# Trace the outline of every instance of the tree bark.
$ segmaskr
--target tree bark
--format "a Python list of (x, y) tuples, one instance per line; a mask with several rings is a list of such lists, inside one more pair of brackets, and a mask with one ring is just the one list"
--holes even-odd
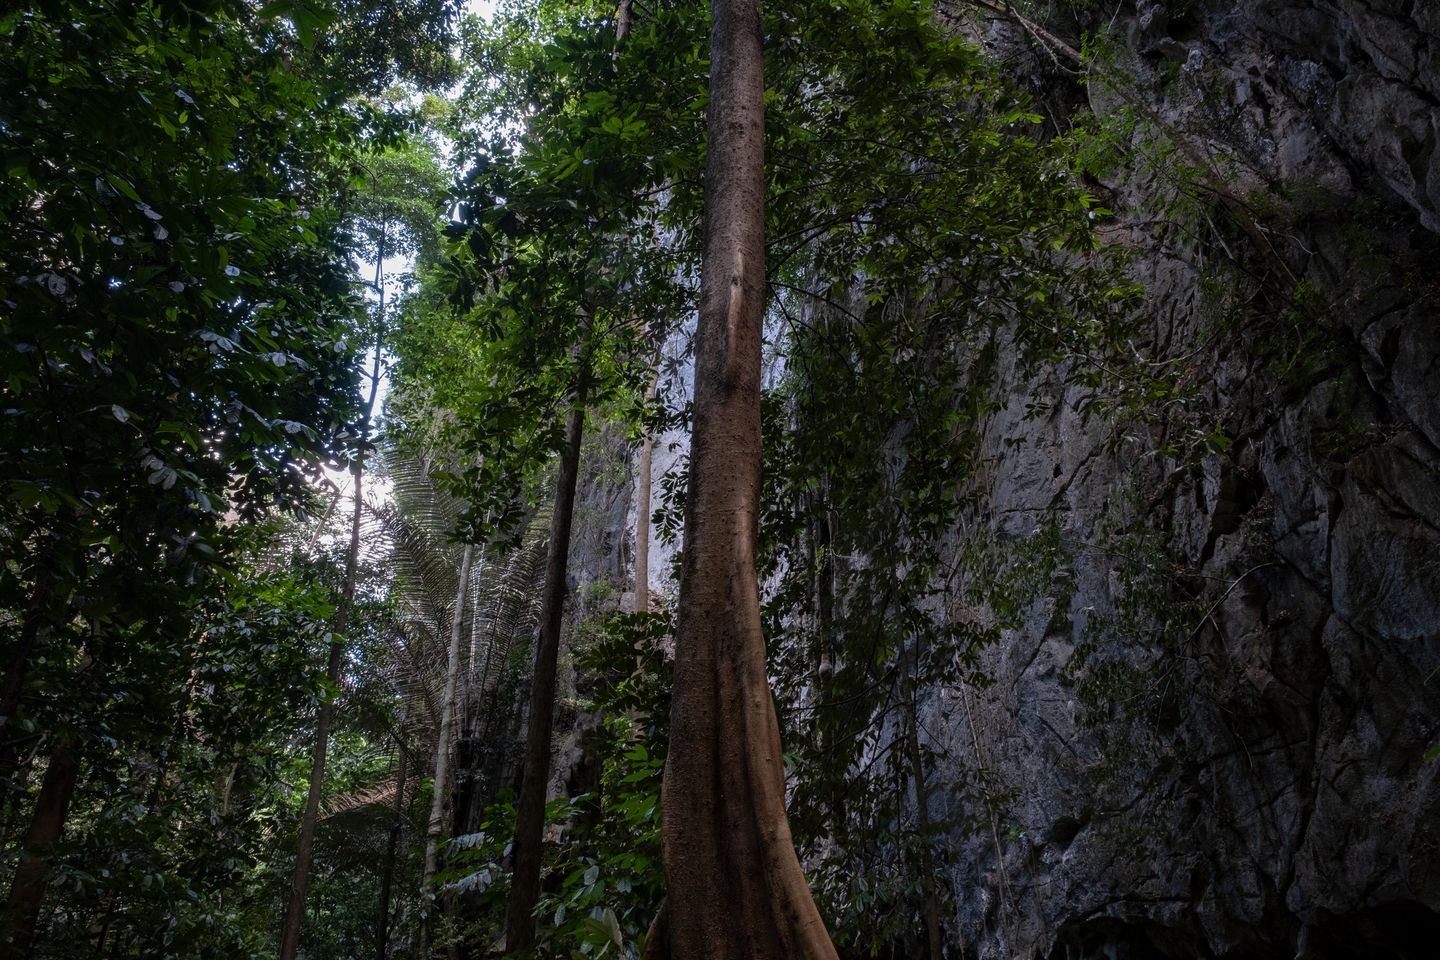
[(943, 960), (942, 934), (939, 911), (939, 896), (936, 886), (933, 855), (931, 849), (931, 823), (929, 815), (929, 794), (919, 737), (919, 717), (914, 672), (914, 659), (901, 641), (901, 658), (908, 729), (907, 746), (910, 759), (916, 807), (916, 825), (921, 841), (920, 854), (929, 960)]
[(238, 771), (239, 761), (231, 762), (228, 767), (217, 780), (215, 794), (220, 817), (226, 817), (230, 814), (231, 800), (235, 778)]
[(630, 33), (633, 23), (633, 7), (632, 0), (621, 0), (617, 6), (616, 17), (615, 38), (617, 47)]
[[(822, 481), (821, 493), (813, 505), (816, 515), (813, 527), (813, 560), (815, 564), (816, 622), (816, 654), (815, 703), (817, 710), (829, 713), (833, 708), (829, 703), (831, 682), (835, 671), (833, 640), (834, 606), (837, 582), (837, 569), (833, 552), (835, 530), (831, 517), (828, 477)], [(835, 777), (825, 789), (825, 800), (832, 823), (845, 823), (847, 794), (843, 777)], [(835, 718), (831, 717), (820, 728), (821, 754), (827, 764), (842, 764), (836, 748)]]
[(670, 955), (692, 960), (834, 960), (837, 956), (802, 873), (784, 810), (785, 781), (778, 725), (767, 677), (755, 561), (761, 458), (760, 378), (765, 286), (764, 255), (764, 91), (761, 24), (756, 0), (713, 0), (704, 237), (696, 360), (694, 417), (679, 604), (670, 745), (663, 783), (663, 859), (667, 884), (666, 935)]
[(408, 753), (404, 741), (399, 741), (398, 745), (397, 784), (393, 815), (390, 827), (387, 849), (381, 876), (377, 928), (377, 960), (387, 960), (391, 896), (398, 849), (404, 818), (404, 799), (408, 768)]
[[(283, 921), (279, 954), (280, 960), (294, 960), (298, 952), (310, 863), (313, 854), (314, 838), (324, 777), (329, 735), (335, 711), (334, 700), (330, 699), (321, 705), (316, 725), (314, 750), (306, 804), (303, 812), (290, 893)], [(330, 645), (326, 677), (332, 687), (340, 684), (344, 644), (336, 639)], [(349, 601), (343, 598), (332, 625), (333, 636), (340, 637), (348, 627)], [(358, 538), (360, 493), (357, 479), (356, 505), (353, 538)], [(348, 594), (353, 585), (347, 562), (346, 585)]]
[(461, 654), (460, 650), (464, 627), (465, 606), (474, 546), (467, 544), (464, 548), (460, 566), (456, 599), (451, 619), (451, 630), (447, 655), (447, 666), (435, 756), (431, 808), (427, 824), (425, 854), (421, 888), (423, 910), (420, 934), (420, 957), (427, 957), (432, 932), (433, 897), (431, 888), (439, 865), (439, 842), (443, 829), (444, 802), (447, 790), (451, 728), (454, 722), (455, 704)]
[[(634, 612), (646, 613), (650, 611), (649, 572), (649, 557), (652, 490), (653, 454), (654, 438), (648, 424), (644, 429), (637, 470), (636, 523), (634, 577)], [(657, 392), (659, 370), (657, 365), (644, 397), (647, 409)]]
[(46, 890), (51, 866), (50, 855), (62, 832), (77, 781), (80, 763), (79, 739), (72, 735), (61, 740), (54, 749), (36, 803), (33, 817), (22, 848), (20, 862), (13, 879), (7, 903), (6, 932), (8, 947), (7, 956), (25, 960), (33, 954), (39, 916)]
[(585, 344), (581, 348), (581, 376), (567, 421), (565, 441), (561, 456), (547, 551), (547, 566), (538, 639), (535, 655), (525, 759), (517, 807), (516, 829), (512, 852), (512, 890), (507, 912), (506, 952), (522, 951), (534, 942), (535, 924), (532, 913), (539, 898), (544, 814), (549, 777), (557, 661), (567, 576), (569, 547), (585, 413)]
[[(329, 735), (335, 712), (335, 701), (331, 698), (321, 705), (316, 727), (316, 737), (306, 806), (303, 813), (289, 898), (282, 923), (278, 960), (294, 960), (297, 954), (305, 907), (305, 896), (323, 783)], [(346, 556), (342, 594), (332, 622), (332, 641), (330, 645), (326, 676), (332, 686), (338, 688), (342, 678), (344, 641), (353, 608), (357, 573), (363, 505), (363, 465), (358, 455), (351, 465), (354, 494), (350, 540)], [(378, 394), (383, 344), (384, 289), (378, 284), (383, 256), (383, 238), (377, 256), (377, 283), (380, 291), (379, 318), (368, 402), (358, 430), (361, 444), (367, 442)]]

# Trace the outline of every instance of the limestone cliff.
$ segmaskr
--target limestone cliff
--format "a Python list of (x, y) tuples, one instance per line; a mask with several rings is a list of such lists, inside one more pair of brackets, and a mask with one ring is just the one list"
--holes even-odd
[[(1109, 26), (1108, 66), (1077, 82), (1020, 27), (1002, 17), (980, 26), (987, 43), (1033, 86), (1060, 125), (1087, 113), (1135, 115), (1126, 156), (1096, 187), (1120, 216), (1111, 241), (1135, 248), (1153, 354), (1180, 360), (1201, 401), (1184, 415), (1217, 425), (1229, 445), (1192, 463), (1147, 455), (1163, 437), (1117, 438), (1117, 424), (1091, 413), (1055, 370), (1004, 377), (1008, 405), (988, 428), (995, 461), (987, 519), (1000, 533), (1023, 538), (1048, 521), (1058, 524), (1064, 553), (1048, 595), (987, 657), (997, 682), (986, 690), (932, 691), (928, 725), (948, 765), (937, 779), (963, 783), (981, 768), (1011, 789), (986, 832), (953, 832), (948, 843), (957, 910), (951, 955), (994, 957), (1428, 957), (1440, 938), (1440, 762), (1425, 756), (1440, 740), (1440, 110), (1440, 5), (1431, 0), (1196, 2), (1122, 4)], [(1164, 165), (1144, 158), (1167, 146), (1172, 157), (1203, 160), (1234, 204), (1179, 209)], [(1026, 416), (1034, 397), (1056, 399), (1044, 417)]]

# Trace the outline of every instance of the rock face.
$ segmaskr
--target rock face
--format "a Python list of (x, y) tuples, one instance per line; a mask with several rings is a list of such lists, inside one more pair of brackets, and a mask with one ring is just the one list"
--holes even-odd
[[(1093, 76), (1088, 99), (1097, 113), (1115, 116), (1129, 104), (1171, 130), (1142, 121), (1130, 140), (1136, 155), (1174, 135), (1210, 162), (1252, 220), (1250, 232), (1178, 204), (1161, 171), (1128, 162), (1101, 183), (1137, 256), (1156, 355), (1185, 358), (1201, 404), (1193, 422), (1218, 425), (1226, 442), (1189, 461), (1140, 456), (1156, 438), (1129, 444), (1072, 389), (1043, 417), (1027, 416), (1027, 401), (1061, 391), (1053, 373), (1012, 370), (1002, 386), (1010, 402), (989, 427), (997, 467), (988, 502), (994, 529), (1017, 539), (1057, 523), (1066, 556), (1025, 624), (987, 654), (996, 683), (984, 690), (932, 691), (924, 709), (942, 761), (935, 782), (975, 782), (980, 770), (1014, 790), (983, 835), (953, 834), (947, 841), (956, 913), (948, 927), (951, 957), (1432, 957), (1440, 941), (1440, 760), (1425, 757), (1440, 741), (1440, 162), (1440, 3), (1429, 0), (1139, 2), (1112, 23), (1117, 67), (1138, 80), (1110, 91)], [(1030, 40), (1002, 22), (988, 39), (1012, 52)], [(1087, 109), (1063, 94), (1046, 98), (1060, 112)], [(939, 798), (932, 817), (963, 819)]]

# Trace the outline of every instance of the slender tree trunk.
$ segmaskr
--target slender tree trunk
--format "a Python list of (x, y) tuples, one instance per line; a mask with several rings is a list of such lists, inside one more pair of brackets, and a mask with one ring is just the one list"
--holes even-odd
[(79, 738), (71, 735), (59, 741), (52, 753), (36, 804), (30, 827), (23, 843), (20, 862), (12, 882), (7, 905), (6, 930), (8, 946), (5, 956), (25, 960), (31, 956), (35, 945), (38, 921), (50, 873), (50, 854), (61, 835), (78, 777), (80, 762)]
[(460, 566), (456, 599), (451, 619), (451, 631), (447, 656), (447, 666), (435, 756), (431, 808), (427, 826), (425, 853), (421, 889), (423, 911), (421, 924), (420, 957), (427, 957), (432, 934), (433, 898), (431, 889), (439, 864), (439, 843), (443, 830), (444, 803), (447, 790), (451, 729), (454, 721), (456, 694), (461, 656), (461, 642), (464, 632), (465, 606), (474, 546), (467, 544), (464, 548)]
[(452, 836), (473, 832), (472, 825), (477, 818), (479, 799), (478, 769), (479, 763), (479, 737), (478, 722), (472, 710), (477, 683), (474, 671), (467, 671), (459, 702), (462, 708), (457, 719), (459, 736), (454, 749), (456, 770), (454, 775), (455, 783), (452, 793), (452, 806), (450, 818)]
[[(652, 509), (653, 435), (648, 424), (644, 430), (637, 470), (636, 525), (634, 576), (634, 611), (643, 613), (650, 611), (649, 572), (650, 529)], [(645, 394), (646, 408), (653, 400), (657, 392), (659, 370), (657, 365)]]
[(528, 720), (527, 740), (512, 852), (512, 888), (506, 923), (506, 950), (511, 953), (531, 946), (536, 927), (532, 913), (539, 898), (544, 812), (549, 774), (558, 651), (566, 585), (569, 547), (585, 413), (585, 356), (588, 344), (581, 344), (582, 372), (569, 415), (559, 469), (547, 551), (547, 564)]
[(627, 37), (631, 30), (633, 23), (633, 9), (632, 0), (619, 0), (616, 13), (615, 39), (617, 46)]
[(228, 816), (230, 812), (230, 803), (235, 779), (240, 762), (236, 761), (231, 763), (225, 771), (218, 779), (216, 786), (216, 798), (218, 802), (219, 812), (222, 817)]
[(910, 759), (916, 807), (916, 826), (921, 839), (920, 854), (929, 960), (943, 960), (943, 951), (938, 892), (936, 887), (933, 855), (931, 848), (931, 823), (929, 815), (929, 794), (919, 737), (919, 717), (912, 656), (901, 641), (901, 658), (908, 729), (907, 746)]
[(765, 286), (764, 251), (764, 91), (761, 24), (756, 0), (713, 0), (704, 238), (696, 361), (695, 403), (678, 617), (670, 744), (663, 784), (663, 858), (667, 887), (664, 935), (669, 956), (691, 960), (833, 960), (837, 956), (802, 873), (784, 809), (785, 780), (778, 726), (768, 682), (755, 562), (761, 457), (760, 378)]
[[(305, 898), (324, 777), (329, 735), (335, 712), (335, 702), (332, 698), (321, 705), (316, 726), (314, 751), (306, 805), (303, 813), (289, 897), (282, 923), (278, 960), (296, 960), (305, 907)], [(329, 649), (326, 679), (337, 689), (342, 679), (344, 641), (353, 608), (357, 573), (363, 508), (363, 461), (357, 456), (351, 465), (354, 494), (350, 540), (346, 556), (342, 594), (332, 622), (332, 642)], [(376, 277), (380, 297), (374, 362), (370, 376), (369, 398), (360, 424), (359, 439), (362, 444), (367, 442), (378, 394), (384, 334), (384, 288), (380, 281), (384, 250), (383, 234), (377, 255)]]
[(816, 624), (817, 630), (816, 671), (817, 681), (823, 691), (823, 686), (833, 676), (834, 668), (833, 654), (831, 645), (836, 574), (833, 555), (833, 540), (828, 499), (821, 498), (820, 513), (814, 523), (813, 533), (816, 570)]
[[(335, 710), (333, 699), (321, 705), (316, 725), (314, 750), (306, 804), (303, 812), (289, 899), (283, 921), (279, 957), (283, 960), (294, 960), (298, 952), (300, 933), (304, 915), (306, 890), (323, 783), (329, 736)], [(341, 677), (344, 644), (337, 639), (330, 644), (326, 677), (330, 684), (338, 687)], [(341, 638), (348, 627), (349, 601), (343, 598), (332, 624), (333, 635)], [(356, 511), (352, 538), (358, 539), (360, 500), (357, 476)], [(348, 594), (352, 579), (347, 561), (346, 585)]]
[(98, 959), (104, 956), (105, 948), (109, 933), (113, 925), (117, 913), (118, 895), (112, 894), (107, 900), (106, 910), (97, 936), (93, 956)]
[[(828, 710), (829, 686), (834, 674), (833, 628), (837, 573), (833, 550), (834, 531), (828, 497), (828, 482), (822, 481), (821, 494), (816, 505), (818, 515), (814, 523), (813, 536), (815, 561), (816, 621), (817, 640), (815, 694), (817, 709)], [(847, 796), (843, 778), (836, 777), (825, 791), (829, 814), (833, 823), (844, 823)], [(841, 763), (837, 749), (834, 718), (821, 726), (820, 734), (822, 755), (828, 763)]]
[(387, 850), (381, 876), (377, 930), (377, 960), (387, 960), (391, 894), (399, 844), (404, 818), (404, 799), (408, 768), (408, 752), (402, 740), (398, 743), (397, 786), (393, 815), (389, 833)]
[(325, 510), (315, 527), (307, 544), (307, 549), (313, 549), (326, 529), (343, 493), (338, 486), (331, 484), (333, 491), (329, 499)]
[[(452, 836), (471, 832), (471, 824), (477, 812), (474, 808), (478, 802), (478, 726), (479, 704), (483, 695), (481, 640), (483, 632), (481, 620), (480, 597), (477, 593), (471, 605), (468, 653), (463, 671), (464, 679), (459, 695), (458, 725), (461, 733), (454, 749), (456, 766), (451, 823)], [(488, 666), (488, 649), (485, 661)]]
[(934, 860), (931, 848), (931, 826), (928, 809), (929, 795), (916, 729), (912, 725), (911, 750), (917, 810), (917, 828), (921, 836), (921, 865), (925, 895), (925, 916), (930, 960), (943, 960), (942, 930), (940, 920), (939, 899), (934, 872)]

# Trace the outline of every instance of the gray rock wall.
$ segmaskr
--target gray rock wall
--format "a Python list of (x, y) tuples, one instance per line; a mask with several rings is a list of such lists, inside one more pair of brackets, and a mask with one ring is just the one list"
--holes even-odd
[[(1424, 756), (1440, 739), (1440, 87), (1440, 4), (1431, 0), (1203, 2), (1139, 3), (1114, 20), (1117, 67), (1139, 78), (1122, 96), (1092, 81), (1087, 99), (1104, 115), (1137, 98), (1212, 161), (1275, 250), (1265, 257), (1237, 225), (1174, 203), (1174, 185), (1137, 160), (1104, 177), (1100, 188), (1121, 216), (1114, 240), (1135, 245), (1156, 354), (1183, 357), (1201, 403), (1188, 416), (1221, 425), (1230, 446), (1189, 463), (1141, 455), (1158, 437), (1117, 441), (1115, 422), (1083, 411), (1084, 393), (1065, 391), (1047, 416), (1026, 418), (1026, 401), (1063, 392), (1055, 372), (1024, 374), (1013, 361), (1001, 387), (1010, 402), (989, 427), (997, 467), (988, 500), (992, 527), (1012, 538), (1058, 522), (1067, 558), (1026, 623), (986, 655), (997, 682), (984, 690), (932, 691), (926, 706), (940, 784), (974, 781), (981, 766), (1015, 789), (993, 831), (948, 838), (956, 915), (949, 931), (952, 957), (1421, 957), (1440, 949), (1440, 763)], [(1036, 56), (1036, 84), (1061, 113), (1086, 108)], [(992, 23), (988, 41), (1010, 54), (1024, 44), (1023, 34)], [(1166, 135), (1142, 122), (1131, 145), (1139, 158)]]

